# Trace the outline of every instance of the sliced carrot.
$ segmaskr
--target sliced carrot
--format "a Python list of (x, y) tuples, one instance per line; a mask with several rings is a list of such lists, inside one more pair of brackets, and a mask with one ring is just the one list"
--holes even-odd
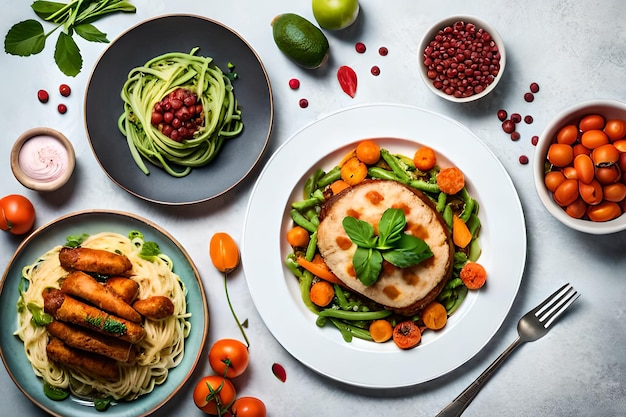
[(318, 306), (323, 307), (327, 306), (331, 302), (335, 295), (334, 289), (332, 285), (327, 281), (317, 281), (311, 286), (310, 291), (310, 298), (312, 302)]
[(301, 226), (296, 226), (289, 230), (286, 234), (286, 238), (289, 244), (293, 247), (299, 247), (304, 248), (308, 245), (310, 238), (309, 232)]
[(421, 339), (421, 332), (419, 327), (416, 323), (411, 320), (407, 320), (396, 324), (393, 330), (393, 341), (399, 348), (404, 349), (410, 349), (416, 346), (420, 343)]
[(453, 241), (455, 245), (461, 248), (465, 248), (471, 241), (472, 235), (468, 227), (464, 221), (457, 215), (453, 215), (453, 222), (452, 227)]
[(422, 312), (422, 320), (427, 328), (434, 330), (439, 330), (445, 326), (447, 322), (447, 312), (445, 307), (441, 303), (434, 301), (436, 302), (432, 302), (425, 307)]
[(349, 184), (342, 180), (337, 180), (332, 183), (331, 182), (330, 188), (333, 193), (333, 195), (339, 194), (339, 193), (347, 188), (351, 187), (350, 186)]
[(375, 320), (370, 324), (369, 329), (370, 334), (373, 340), (378, 343), (386, 342), (388, 340), (392, 338), (393, 332), (393, 327), (389, 321), (384, 319), (378, 319), (380, 320)]
[(487, 277), (487, 273), (485, 269), (481, 264), (474, 262), (467, 262), (463, 267), (460, 272), (460, 277), (463, 282), (467, 288), (473, 290), (481, 288), (485, 284)]
[(356, 157), (356, 148), (354, 148), (345, 155), (340, 161), (338, 165), (341, 169), (346, 162), (355, 157)]
[(328, 267), (321, 256), (317, 253), (312, 261), (307, 260), (303, 257), (298, 257), (297, 260), (298, 264), (316, 276), (331, 283), (335, 283), (337, 284), (344, 285), (343, 283)]
[(455, 194), (462, 190), (465, 185), (465, 181), (463, 173), (459, 169), (455, 167), (443, 168), (437, 175), (436, 180), (437, 184), (440, 190), (445, 193), (451, 195)]

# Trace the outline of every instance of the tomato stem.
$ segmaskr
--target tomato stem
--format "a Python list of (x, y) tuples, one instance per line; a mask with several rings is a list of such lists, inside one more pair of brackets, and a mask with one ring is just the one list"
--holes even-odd
[(243, 327), (235, 312), (230, 299), (228, 290), (227, 279), (227, 273), (224, 273), (224, 287), (228, 305), (235, 320), (245, 340), (246, 344), (249, 349), (250, 345), (250, 344)]

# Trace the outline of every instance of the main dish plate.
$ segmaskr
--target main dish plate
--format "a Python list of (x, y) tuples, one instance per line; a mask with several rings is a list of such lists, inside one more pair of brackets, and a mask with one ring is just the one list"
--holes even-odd
[(18, 337), (13, 335), (17, 325), (16, 303), (19, 295), (18, 288), (23, 266), (33, 263), (41, 255), (57, 245), (62, 245), (68, 236), (86, 233), (91, 235), (101, 232), (115, 232), (125, 235), (132, 230), (140, 231), (147, 241), (154, 241), (174, 262), (174, 272), (178, 274), (187, 287), (187, 308), (190, 313), (191, 331), (185, 342), (185, 355), (182, 361), (177, 367), (170, 370), (168, 377), (164, 384), (156, 386), (152, 392), (130, 402), (121, 402), (111, 406), (105, 413), (108, 417), (129, 417), (144, 416), (150, 414), (162, 406), (179, 391), (190, 377), (197, 364), (207, 337), (209, 321), (207, 302), (198, 271), (186, 251), (170, 234), (151, 222), (131, 214), (122, 212), (93, 210), (73, 213), (60, 218), (40, 228), (28, 237), (17, 250), (4, 273), (0, 289), (0, 315), (5, 320), (0, 329), (0, 354), (7, 370), (18, 388), (34, 403), (47, 412), (57, 416), (103, 416), (102, 412), (96, 410), (92, 403), (88, 404), (72, 397), (64, 401), (53, 401), (44, 395), (42, 380), (35, 375), (31, 366), (26, 357), (23, 344)]
[[(261, 173), (250, 198), (243, 233), (242, 259), (253, 300), (266, 325), (281, 345), (300, 362), (321, 374), (347, 384), (371, 388), (388, 388), (414, 385), (434, 379), (455, 369), (470, 359), (486, 345), (504, 321), (517, 294), (525, 265), (526, 241), (524, 218), (519, 198), (508, 174), (492, 152), (468, 129), (451, 119), (415, 107), (379, 104), (349, 108), (330, 115), (303, 128), (278, 149)], [(304, 182), (318, 166), (329, 171), (359, 140), (375, 138), (380, 145), (392, 152), (411, 156), (420, 145), (427, 145), (437, 151), (439, 166), (454, 164), (465, 173), (469, 192), (479, 201), (482, 226), (480, 241), (483, 251), (480, 261), (487, 269), (489, 276), (487, 284), (479, 292), (471, 292), (442, 331), (425, 333), (421, 344), (412, 350), (402, 351), (391, 342), (381, 344), (355, 339), (350, 343), (344, 342), (339, 331), (331, 326), (320, 328), (315, 325), (316, 317), (301, 302), (297, 280), (284, 265), (284, 259), (291, 250), (284, 237), (292, 223), (289, 215), (290, 203), (301, 199)]]
[[(259, 57), (247, 42), (231, 29), (218, 22), (203, 17), (186, 15), (166, 15), (143, 22), (131, 28), (112, 42), (99, 59), (88, 82), (85, 99), (85, 125), (92, 149), (100, 165), (112, 181), (131, 194), (149, 201), (170, 205), (180, 205), (206, 201), (225, 193), (243, 181), (257, 164), (268, 144), (273, 122), (273, 101), (269, 78)], [(124, 110), (120, 93), (130, 70), (143, 65), (150, 59), (169, 52), (189, 53), (194, 47), (199, 47), (198, 55), (213, 58), (215, 63), (224, 73), (228, 72), (228, 63), (233, 63), (239, 77), (233, 83), (235, 94), (241, 108), (244, 130), (239, 136), (225, 142), (216, 158), (207, 165), (194, 169), (184, 178), (173, 178), (162, 169), (146, 162), (151, 174), (146, 175), (141, 172), (133, 160), (124, 136), (118, 129), (118, 119)]]

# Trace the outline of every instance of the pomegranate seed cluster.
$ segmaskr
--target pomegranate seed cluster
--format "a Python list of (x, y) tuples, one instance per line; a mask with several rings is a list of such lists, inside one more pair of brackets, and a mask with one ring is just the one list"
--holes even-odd
[(151, 117), (151, 124), (156, 127), (166, 136), (175, 141), (180, 142), (183, 140), (192, 138), (194, 134), (204, 123), (204, 118), (203, 107), (196, 94), (187, 89), (181, 88), (177, 88), (159, 102), (155, 103)]
[(423, 51), (423, 62), (427, 69), (427, 76), (432, 82), (434, 87), (457, 98), (465, 98), (483, 92), (494, 80), (500, 70), (500, 51), (490, 34), (482, 28), (477, 28), (474, 24), (458, 21), (440, 30)]

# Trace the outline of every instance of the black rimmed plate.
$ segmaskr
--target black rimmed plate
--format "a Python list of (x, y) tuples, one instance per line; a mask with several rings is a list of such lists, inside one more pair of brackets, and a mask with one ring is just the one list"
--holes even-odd
[[(85, 97), (85, 126), (92, 149), (100, 165), (112, 181), (133, 195), (152, 202), (169, 205), (183, 205), (206, 201), (223, 194), (242, 182), (258, 163), (269, 142), (273, 120), (273, 99), (269, 79), (260, 58), (247, 42), (233, 30), (216, 21), (204, 17), (189, 15), (166, 15), (145, 21), (131, 28), (112, 42), (99, 59), (89, 79)], [(159, 55), (170, 52), (189, 52), (195, 47), (199, 47), (198, 55), (211, 57), (224, 72), (228, 72), (228, 63), (234, 63), (239, 77), (233, 83), (237, 100), (242, 110), (244, 129), (241, 135), (225, 142), (218, 156), (208, 165), (194, 169), (184, 178), (173, 178), (162, 169), (148, 163), (150, 175), (143, 174), (134, 162), (124, 136), (118, 129), (118, 120), (123, 111), (123, 104), (120, 93), (130, 70)]]
[[(4, 320), (0, 330), (0, 355), (9, 374), (20, 390), (35, 404), (52, 415), (65, 417), (76, 416), (139, 417), (153, 413), (180, 391), (193, 372), (201, 356), (208, 332), (209, 320), (207, 301), (197, 269), (187, 252), (170, 234), (152, 222), (129, 213), (97, 210), (89, 210), (69, 214), (53, 221), (32, 233), (19, 247), (7, 266), (0, 285), (0, 316)], [(175, 271), (187, 287), (187, 308), (190, 313), (191, 331), (185, 342), (185, 354), (180, 364), (169, 371), (167, 380), (151, 392), (132, 401), (112, 405), (104, 414), (93, 407), (92, 403), (80, 401), (72, 397), (63, 401), (53, 401), (44, 395), (42, 379), (36, 376), (24, 352), (24, 346), (20, 339), (13, 334), (17, 325), (17, 313), (18, 287), (23, 267), (36, 261), (38, 257), (55, 246), (64, 244), (68, 236), (86, 233), (91, 235), (101, 232), (114, 232), (126, 235), (133, 230), (140, 231), (148, 241), (155, 241), (162, 251), (172, 259)]]

